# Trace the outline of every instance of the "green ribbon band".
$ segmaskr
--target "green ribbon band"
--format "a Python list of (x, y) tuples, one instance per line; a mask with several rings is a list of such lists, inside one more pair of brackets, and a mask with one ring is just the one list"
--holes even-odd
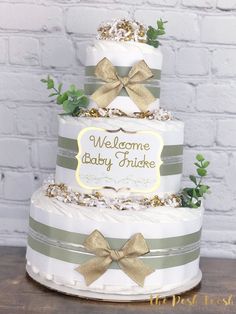
[[(29, 220), (29, 225), (31, 229), (37, 233), (47, 237), (56, 241), (60, 241), (78, 245), (82, 245), (88, 235), (83, 234), (79, 233), (66, 231), (61, 229), (49, 226), (41, 223), (37, 221), (30, 217)], [(177, 248), (182, 247), (193, 244), (200, 241), (201, 235), (201, 228), (199, 231), (189, 234), (181, 236), (172, 237), (161, 239), (145, 239), (150, 249), (151, 250), (164, 249)], [(122, 247), (128, 239), (110, 238), (105, 238), (109, 243), (113, 249), (118, 249)]]
[[(97, 89), (103, 85), (104, 84), (92, 83), (87, 83), (85, 84), (84, 85), (84, 91), (86, 95), (92, 95)], [(155, 87), (147, 85), (144, 84), (144, 85), (152, 94), (155, 98), (160, 98), (160, 89), (159, 87)], [(125, 96), (129, 97), (125, 89), (126, 88), (122, 88), (119, 94), (119, 96)]]
[[(50, 245), (44, 242), (38, 240), (30, 236), (28, 238), (28, 245), (34, 250), (40, 253), (49, 257), (54, 258), (66, 262), (77, 264), (82, 264), (88, 261), (93, 255), (83, 253), (74, 251), (75, 250), (70, 250), (56, 246)], [(139, 257), (146, 265), (156, 269), (168, 268), (183, 265), (192, 261), (198, 258), (200, 254), (200, 249), (198, 248), (194, 250), (186, 253), (177, 255), (156, 257)], [(112, 262), (109, 268), (114, 269), (119, 269), (118, 263)]]
[[(181, 163), (175, 163), (173, 164), (162, 164), (160, 167), (160, 175), (163, 176), (167, 176), (172, 175), (181, 174), (183, 169), (183, 164)], [(70, 170), (75, 170), (77, 169), (78, 161), (74, 156), (74, 158), (58, 155), (57, 156), (57, 165), (63, 168), (72, 169)]]
[[(183, 145), (165, 145), (163, 148), (161, 155), (161, 158), (168, 157), (178, 156), (183, 155)], [(59, 136), (58, 139), (58, 147), (65, 149), (67, 149), (75, 152), (76, 155), (78, 152), (78, 144), (76, 139), (67, 138), (65, 137)]]
[[(126, 66), (115, 66), (116, 71), (118, 75), (122, 77), (127, 76), (130, 71), (132, 67)], [(85, 69), (85, 75), (88, 76), (94, 76), (95, 78), (95, 70), (96, 66), (86, 66)], [(152, 81), (153, 79), (157, 80), (160, 80), (161, 76), (161, 70), (157, 69), (151, 69), (151, 71), (153, 74)]]

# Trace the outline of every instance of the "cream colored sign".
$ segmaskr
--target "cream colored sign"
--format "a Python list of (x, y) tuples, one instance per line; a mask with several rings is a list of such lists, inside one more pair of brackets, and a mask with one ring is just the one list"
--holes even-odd
[(76, 172), (76, 179), (79, 185), (85, 189), (96, 190), (107, 188), (113, 189), (117, 191), (122, 190), (128, 190), (133, 192), (148, 193), (154, 191), (159, 187), (160, 181), (160, 176), (161, 154), (163, 147), (163, 140), (159, 133), (151, 131), (142, 131), (130, 132), (121, 128), (117, 130), (108, 130), (101, 128), (89, 127), (83, 129), (78, 136), (78, 150), (79, 152), (77, 156), (78, 164)]

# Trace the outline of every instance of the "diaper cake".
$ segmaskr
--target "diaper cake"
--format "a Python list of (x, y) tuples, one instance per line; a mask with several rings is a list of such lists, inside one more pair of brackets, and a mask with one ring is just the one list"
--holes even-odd
[(83, 90), (79, 90), (73, 85), (64, 93), (62, 84), (57, 85), (50, 76), (42, 80), (64, 110), (59, 116), (59, 126), (57, 160), (55, 178), (51, 177), (32, 195), (29, 222), (29, 230), (27, 250), (27, 273), (35, 280), (43, 285), (61, 292), (82, 297), (102, 300), (123, 301), (148, 300), (153, 296), (163, 297), (181, 293), (195, 287), (201, 280), (202, 275), (199, 267), (200, 245), (203, 211), (202, 197), (209, 191), (209, 187), (201, 182), (207, 173), (208, 163), (200, 153), (195, 161), (197, 175), (190, 175), (190, 186), (181, 189), (181, 180), (183, 161), (184, 123), (174, 118), (170, 112), (160, 107), (160, 82), (163, 56), (159, 44), (159, 36), (163, 35), (165, 22), (158, 20), (155, 27), (147, 27), (137, 21), (122, 19), (103, 23), (99, 26), (97, 38), (87, 46), (85, 65), (85, 81)]

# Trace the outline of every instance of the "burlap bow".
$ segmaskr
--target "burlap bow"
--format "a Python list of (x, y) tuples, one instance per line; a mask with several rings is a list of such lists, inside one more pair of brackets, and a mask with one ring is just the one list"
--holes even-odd
[(95, 74), (98, 78), (106, 82), (105, 84), (100, 87), (92, 94), (91, 98), (96, 102), (99, 107), (104, 108), (108, 106), (119, 94), (122, 88), (126, 88), (125, 89), (129, 96), (138, 107), (143, 112), (147, 111), (149, 104), (156, 100), (152, 94), (146, 87), (141, 84), (144, 81), (154, 76), (152, 72), (144, 60), (140, 61), (132, 67), (127, 77), (120, 77), (117, 73), (115, 68), (112, 64), (107, 58), (104, 58), (96, 65)]
[(75, 269), (84, 276), (87, 285), (89, 285), (101, 276), (108, 269), (110, 264), (114, 261), (118, 263), (119, 267), (134, 281), (139, 285), (143, 287), (144, 283), (145, 277), (155, 271), (149, 267), (142, 262), (138, 257), (148, 253), (149, 249), (144, 238), (140, 232), (132, 236), (124, 245), (119, 251), (111, 249), (108, 243), (101, 233), (97, 229), (88, 236), (84, 243), (85, 248), (90, 252), (94, 253), (96, 256)]

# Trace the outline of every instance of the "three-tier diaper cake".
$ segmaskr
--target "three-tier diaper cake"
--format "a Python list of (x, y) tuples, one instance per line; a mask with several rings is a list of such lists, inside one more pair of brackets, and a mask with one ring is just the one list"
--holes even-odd
[(202, 197), (210, 189), (202, 181), (209, 163), (199, 154), (195, 163), (198, 176), (190, 175), (190, 187), (181, 189), (181, 181), (183, 161), (184, 123), (175, 118), (171, 113), (160, 106), (160, 82), (163, 57), (158, 39), (164, 32), (164, 22), (158, 19), (156, 27), (146, 26), (136, 21), (125, 19), (120, 19), (100, 24), (98, 31), (97, 38), (88, 45), (86, 51), (84, 90), (79, 90), (73, 85), (67, 92), (62, 92), (62, 84), (56, 85), (51, 77), (42, 80), (65, 112), (59, 115), (59, 123), (57, 161), (55, 178), (50, 177), (32, 196), (31, 203), (27, 252), (27, 273), (36, 281), (52, 289), (76, 296), (103, 300), (124, 301), (149, 300), (151, 295), (163, 297), (181, 293), (195, 287), (201, 280), (202, 275), (199, 267), (200, 245), (203, 211)]

